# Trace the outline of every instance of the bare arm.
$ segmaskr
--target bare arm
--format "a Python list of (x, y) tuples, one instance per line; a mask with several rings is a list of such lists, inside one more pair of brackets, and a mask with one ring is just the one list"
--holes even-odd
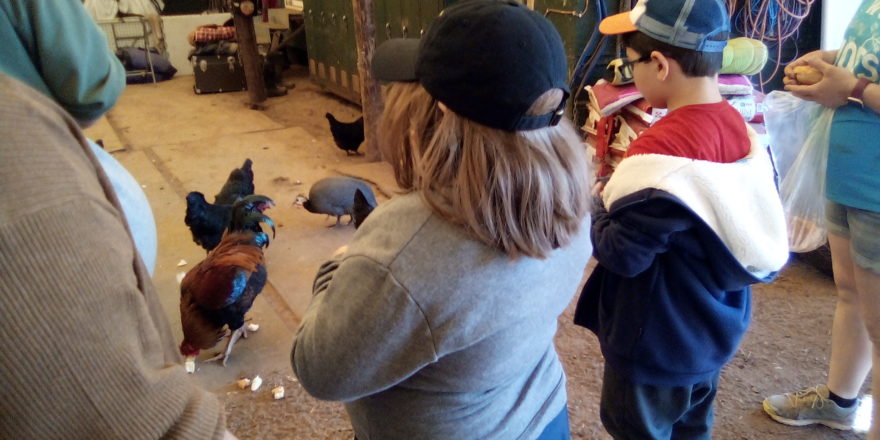
[[(784, 81), (786, 90), (790, 91), (796, 96), (803, 99), (816, 102), (830, 108), (837, 108), (847, 104), (851, 92), (858, 82), (858, 78), (851, 72), (842, 67), (836, 66), (826, 61), (826, 56), (817, 56), (809, 57), (809, 53), (786, 67), (786, 75), (795, 63), (799, 65), (808, 65), (820, 71), (823, 76), (820, 82), (810, 85), (800, 85), (787, 76)], [(877, 84), (871, 83), (865, 90), (863, 96), (864, 106), (880, 114), (880, 91)]]
[(792, 78), (794, 75), (794, 68), (800, 66), (808, 64), (810, 60), (821, 60), (829, 64), (833, 64), (836, 58), (838, 51), (827, 51), (817, 50), (808, 53), (798, 58), (785, 66), (784, 72), (787, 78)]

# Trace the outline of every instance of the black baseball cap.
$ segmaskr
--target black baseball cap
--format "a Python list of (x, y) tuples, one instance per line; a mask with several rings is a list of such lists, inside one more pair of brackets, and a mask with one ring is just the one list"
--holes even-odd
[[(531, 130), (556, 125), (561, 118), (566, 100), (570, 93), (567, 82), (567, 65), (562, 40), (554, 27), (546, 18), (514, 0), (465, 0), (443, 10), (422, 39), (390, 39), (377, 48), (372, 63), (373, 74), (382, 81), (417, 81), (436, 99), (458, 114), (486, 126), (509, 131)], [(555, 111), (542, 115), (525, 115), (538, 96), (554, 88), (562, 89), (566, 95)]]

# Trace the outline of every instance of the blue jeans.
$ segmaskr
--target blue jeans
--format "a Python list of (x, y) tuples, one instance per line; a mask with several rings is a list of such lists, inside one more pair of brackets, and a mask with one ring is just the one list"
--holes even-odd
[(826, 206), (826, 227), (829, 232), (849, 239), (853, 261), (859, 266), (880, 275), (880, 213), (842, 205), (827, 199)]
[(710, 440), (713, 421), (713, 403), (717, 389), (719, 372), (711, 380), (688, 386), (667, 387), (636, 384), (617, 374), (606, 362), (600, 407), (600, 415), (603, 425), (610, 435), (616, 439), (663, 439), (688, 440), (693, 439)]

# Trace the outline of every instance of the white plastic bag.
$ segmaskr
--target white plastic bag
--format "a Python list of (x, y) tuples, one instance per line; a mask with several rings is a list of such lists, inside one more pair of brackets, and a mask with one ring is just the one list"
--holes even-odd
[(800, 151), (810, 131), (804, 127), (810, 127), (823, 108), (820, 104), (798, 98), (789, 92), (779, 91), (772, 91), (764, 99), (764, 120), (775, 165), (780, 179), (784, 178)]
[(775, 91), (767, 96), (765, 114), (766, 125), (781, 181), (780, 193), (788, 224), (790, 250), (794, 252), (808, 252), (821, 246), (828, 240), (824, 225), (825, 203), (824, 190), (830, 128), (834, 111), (812, 102), (799, 99), (789, 93)]

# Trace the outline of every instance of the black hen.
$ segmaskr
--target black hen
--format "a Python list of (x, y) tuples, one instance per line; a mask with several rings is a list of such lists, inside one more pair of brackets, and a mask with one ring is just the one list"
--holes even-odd
[[(231, 226), (232, 220), (233, 205), (210, 204), (205, 199), (203, 194), (198, 192), (192, 192), (187, 195), (187, 207), (185, 222), (190, 229), (195, 243), (202, 247), (207, 251), (212, 251), (220, 242), (226, 229)], [(261, 213), (275, 203), (267, 197), (256, 195), (248, 195), (235, 204), (244, 213), (251, 212)], [(236, 226), (231, 227), (232, 231), (244, 229), (259, 231), (259, 226), (242, 227)]]
[(364, 140), (364, 121), (362, 116), (355, 121), (348, 123), (338, 121), (329, 111), (325, 116), (328, 119), (332, 136), (337, 147), (345, 151), (347, 155), (358, 154), (357, 150)]
[(219, 193), (215, 195), (214, 204), (231, 205), (242, 198), (246, 196), (254, 194), (254, 174), (252, 168), (252, 162), (250, 158), (246, 159), (241, 168), (236, 168), (231, 171), (227, 180)]
[(185, 223), (189, 228), (192, 234), (194, 242), (208, 251), (214, 249), (222, 238), (223, 233), (229, 224), (232, 205), (216, 205), (208, 203), (202, 193), (193, 191), (186, 196), (187, 206), (185, 218)]

